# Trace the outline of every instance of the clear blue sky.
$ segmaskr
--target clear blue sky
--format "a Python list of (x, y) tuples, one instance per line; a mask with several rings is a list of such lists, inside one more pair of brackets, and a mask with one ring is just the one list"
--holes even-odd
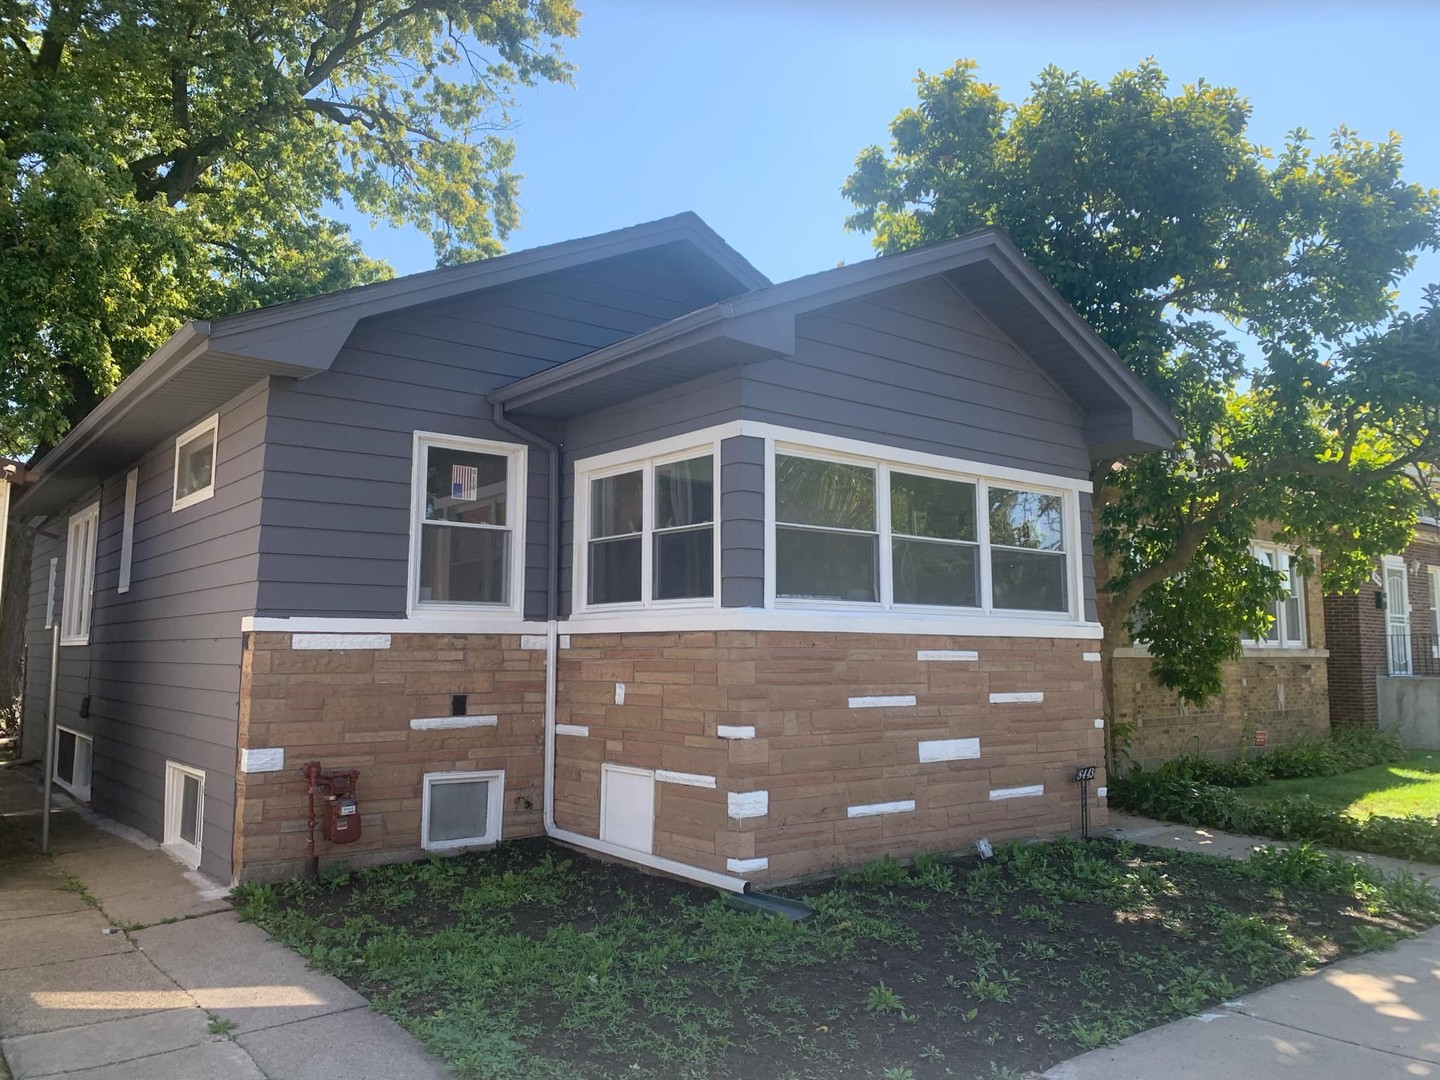
[[(564, 49), (578, 68), (574, 87), (545, 86), (524, 94), (515, 120), (524, 222), (507, 244), (514, 251), (693, 209), (768, 276), (777, 281), (871, 256), (869, 237), (843, 231), (848, 206), (838, 191), (861, 147), (888, 141), (887, 123), (914, 98), (913, 77), (971, 56), (1010, 101), (1024, 97), (1031, 78), (1049, 62), (1100, 80), (1153, 54), (1176, 86), (1199, 78), (1238, 87), (1253, 104), (1252, 137), (1278, 149), (1287, 130), (1302, 125), (1321, 139), (1341, 122), (1376, 140), (1394, 128), (1404, 136), (1408, 179), (1440, 188), (1439, 5), (1432, 3), (1258, 3), (1050, 2), (973, 3), (962, 0), (730, 0), (704, 4), (673, 0), (582, 0), (581, 34)], [(430, 267), (430, 244), (414, 234), (356, 224), (356, 232), (371, 254), (388, 260), (402, 273)], [(1440, 280), (1440, 256), (1430, 254), (1404, 284), (1402, 301), (1413, 308), (1424, 282)]]

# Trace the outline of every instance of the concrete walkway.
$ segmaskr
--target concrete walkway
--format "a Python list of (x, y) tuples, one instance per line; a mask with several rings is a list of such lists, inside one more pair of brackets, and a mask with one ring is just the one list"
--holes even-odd
[[(1082, 1055), (1043, 1074), (1049, 1080), (1270, 1080), (1281, 1078), (1364, 1080), (1440, 1077), (1440, 927), (1384, 951), (1353, 958), (1244, 997), (1208, 1013), (1149, 1030), (1115, 1046)], [(1255, 847), (1275, 842), (1112, 814), (1110, 830), (1115, 836), (1141, 843), (1244, 860)], [(1347, 852), (1345, 856), (1389, 872), (1406, 868), (1440, 887), (1440, 867)]]
[(338, 980), (307, 968), (304, 960), (252, 925), (238, 922), (218, 885), (177, 863), (147, 838), (102, 819), (57, 795), (49, 858), (38, 854), (40, 793), (32, 769), (0, 764), (0, 1048), (16, 1080), (69, 1077), (98, 1080), (440, 1080), (450, 1075), (410, 1035)]

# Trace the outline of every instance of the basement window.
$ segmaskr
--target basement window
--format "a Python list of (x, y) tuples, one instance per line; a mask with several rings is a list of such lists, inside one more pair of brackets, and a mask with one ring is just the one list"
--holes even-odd
[(166, 783), (164, 809), (164, 846), (192, 866), (198, 866), (202, 856), (205, 772), (170, 760), (166, 765)]
[(172, 511), (177, 511), (211, 498), (215, 492), (215, 474), (218, 437), (218, 414), (210, 417), (184, 432), (176, 440), (173, 487)]
[(93, 743), (90, 737), (65, 727), (57, 727), (53, 781), (80, 801), (89, 801), (91, 792), (91, 766), (93, 754)]
[(428, 851), (444, 851), (497, 843), (501, 837), (504, 771), (425, 773), (422, 812), (422, 848)]

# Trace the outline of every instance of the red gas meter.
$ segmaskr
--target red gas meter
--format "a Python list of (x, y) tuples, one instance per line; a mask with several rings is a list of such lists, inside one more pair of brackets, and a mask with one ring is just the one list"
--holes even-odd
[[(320, 825), (323, 839), (334, 844), (346, 844), (358, 840), (361, 835), (361, 820), (356, 792), (359, 770), (323, 771), (320, 761), (311, 761), (304, 766), (302, 773), (308, 784), (310, 799), (310, 861), (313, 874), (319, 857), (314, 847), (314, 833), (316, 825)], [(316, 798), (324, 799), (324, 810), (317, 823)]]

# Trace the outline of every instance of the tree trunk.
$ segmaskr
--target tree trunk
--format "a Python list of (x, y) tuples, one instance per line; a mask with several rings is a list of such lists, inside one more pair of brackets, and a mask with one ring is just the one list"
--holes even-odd
[(23, 690), (22, 677), (25, 643), (25, 629), (30, 589), (30, 564), (34, 541), (34, 532), (22, 524), (18, 517), (12, 516), (9, 523), (3, 569), (3, 586), (0, 590), (0, 729), (7, 735), (17, 734)]

